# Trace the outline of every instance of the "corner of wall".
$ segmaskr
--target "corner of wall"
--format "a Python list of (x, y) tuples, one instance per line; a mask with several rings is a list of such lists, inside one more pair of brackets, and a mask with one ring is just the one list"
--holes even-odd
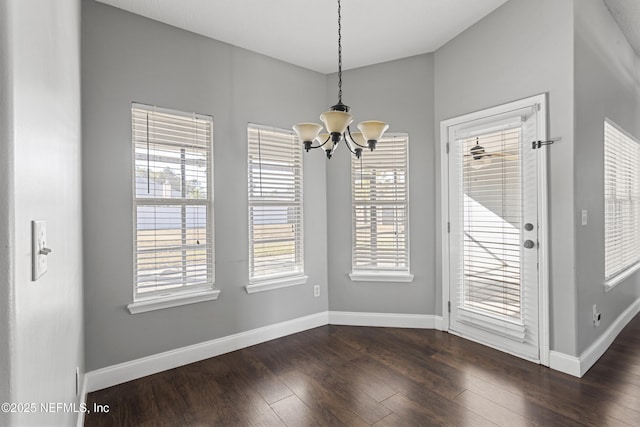
[[(604, 290), (605, 241), (604, 230), (604, 171), (603, 128), (605, 119), (609, 119), (640, 139), (640, 60), (607, 7), (601, 0), (573, 1), (573, 76), (574, 128), (575, 140), (580, 142), (580, 149), (574, 148), (574, 164), (575, 198), (574, 202), (576, 270), (576, 355), (585, 356), (590, 360), (598, 353), (606, 341), (611, 328), (615, 328), (640, 296), (640, 275), (636, 274), (608, 291)], [(594, 304), (602, 314), (603, 319), (600, 328), (594, 328), (591, 317)], [(582, 225), (579, 221), (582, 209), (588, 211), (588, 224)]]
[[(76, 368), (83, 366), (82, 265), (80, 190), (82, 183), (80, 176), (81, 129), (79, 8), (81, 0), (62, 0), (54, 3), (35, 0), (11, 0), (0, 5), (1, 90), (6, 92), (0, 98), (0, 139), (0, 221), (0, 340), (1, 402), (31, 402), (38, 405), (49, 402), (76, 403), (77, 397), (74, 376)], [(54, 251), (47, 273), (35, 284), (31, 279), (31, 222), (35, 219), (49, 220), (48, 237)], [(66, 425), (77, 418), (75, 413), (36, 411), (13, 413), (7, 425)], [(34, 115), (43, 119), (33, 121)], [(4, 390), (10, 386), (8, 397)]]
[[(13, 285), (14, 246), (13, 241), (14, 230), (13, 163), (12, 89), (11, 80), (12, 63), (10, 52), (10, 21), (8, 17), (9, 12), (7, 2), (0, 2), (0, 64), (4, 64), (0, 68), (0, 199), (2, 203), (0, 207), (0, 344), (0, 371), (7, 374), (0, 376), (0, 402), (11, 402), (12, 376), (11, 363), (13, 347), (13, 316), (14, 308)], [(0, 425), (9, 425), (11, 414), (0, 412)]]
[(623, 312), (616, 318), (609, 328), (606, 329), (588, 348), (577, 357), (553, 351), (550, 352), (550, 368), (576, 377), (583, 377), (588, 371), (604, 354), (627, 324), (640, 312), (640, 298), (638, 298)]

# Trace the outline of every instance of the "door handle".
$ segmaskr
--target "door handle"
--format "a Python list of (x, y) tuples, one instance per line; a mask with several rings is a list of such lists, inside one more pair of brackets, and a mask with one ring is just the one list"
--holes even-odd
[(534, 247), (535, 245), (535, 243), (531, 240), (526, 240), (523, 245), (525, 248), (530, 249)]

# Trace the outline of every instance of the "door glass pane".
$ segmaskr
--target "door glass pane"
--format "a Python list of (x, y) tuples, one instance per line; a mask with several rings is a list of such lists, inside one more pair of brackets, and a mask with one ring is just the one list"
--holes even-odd
[(522, 319), (521, 262), (520, 255), (522, 204), (521, 155), (520, 151), (521, 126), (459, 139), (458, 143), (463, 144), (462, 181), (464, 192), (462, 203), (463, 221), (463, 277), (460, 299), (464, 308), (497, 317), (518, 320)]

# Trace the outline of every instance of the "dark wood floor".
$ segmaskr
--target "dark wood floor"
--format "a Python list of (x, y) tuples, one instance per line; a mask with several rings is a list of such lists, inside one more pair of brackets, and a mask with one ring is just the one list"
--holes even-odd
[(597, 426), (640, 425), (640, 315), (636, 317), (620, 335), (610, 349), (581, 380), (519, 359), (446, 333), (430, 330), (333, 326), (325, 326), (88, 394), (88, 404), (91, 409), (94, 403), (109, 405), (109, 414), (88, 414), (85, 420), (85, 426), (407, 426), (443, 425), (466, 426), (500, 425), (507, 426), (529, 425), (556, 426), (588, 425)]

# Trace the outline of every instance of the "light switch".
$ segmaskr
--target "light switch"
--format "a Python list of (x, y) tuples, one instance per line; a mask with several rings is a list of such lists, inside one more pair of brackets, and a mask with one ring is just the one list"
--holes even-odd
[(46, 226), (46, 222), (41, 220), (37, 221), (32, 221), (32, 282), (37, 280), (48, 270), (48, 261), (47, 263), (48, 254), (52, 251), (47, 247)]
[(586, 226), (588, 222), (588, 211), (586, 210), (581, 210), (581, 224), (582, 226)]

